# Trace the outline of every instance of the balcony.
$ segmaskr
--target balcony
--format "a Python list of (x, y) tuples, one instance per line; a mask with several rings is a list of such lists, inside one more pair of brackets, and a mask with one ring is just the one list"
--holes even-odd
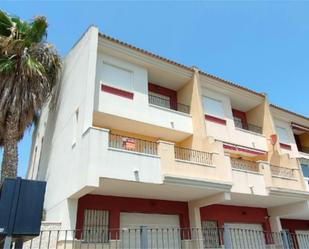
[(242, 123), (240, 119), (234, 117), (234, 123), (235, 127), (255, 133), (260, 134), (262, 134), (262, 127), (248, 123), (247, 122), (244, 126), (243, 121)]
[(309, 147), (303, 146), (299, 146), (298, 149), (299, 151), (304, 153), (309, 154)]
[(153, 155), (158, 155), (157, 143), (155, 142), (140, 139), (132, 137), (118, 135), (116, 134), (110, 133), (109, 138), (109, 147), (118, 149), (123, 150), (139, 153)]
[(166, 140), (181, 141), (187, 138), (193, 134), (192, 119), (190, 115), (190, 107), (187, 105), (169, 101), (158, 96), (148, 95), (148, 91), (141, 92), (139, 91), (133, 92), (134, 94), (133, 99), (124, 97), (105, 91), (101, 91), (99, 95), (98, 105), (94, 108), (93, 119), (93, 126), (126, 131), (132, 133), (136, 133), (136, 130), (142, 130), (144, 135), (152, 137), (160, 137)]
[(269, 166), (271, 187), (284, 189), (300, 191), (305, 191), (306, 189), (300, 170), (298, 168), (294, 168), (295, 166), (299, 164), (296, 162), (286, 167), (271, 164)]
[(150, 104), (164, 108), (165, 108), (188, 114), (190, 114), (190, 106), (184, 104), (172, 102), (171, 103), (170, 99), (160, 97), (149, 93), (149, 104)]
[(175, 147), (175, 159), (178, 160), (190, 162), (195, 163), (202, 165), (214, 166), (213, 165), (213, 154), (211, 153), (195, 150), (184, 148), (179, 147)]
[[(246, 96), (234, 95), (229, 96), (224, 93), (212, 91), (211, 89), (206, 91), (203, 87), (203, 107), (206, 123), (206, 129), (207, 135), (225, 143), (245, 147), (247, 151), (252, 150), (256, 150), (264, 154), (268, 150), (267, 141), (265, 135), (263, 134), (264, 120), (268, 120), (264, 116), (266, 115), (264, 110), (265, 106), (263, 97), (253, 97), (249, 100)], [(255, 152), (251, 153), (252, 155), (245, 154), (238, 151), (237, 154), (241, 154), (243, 156), (255, 156)]]
[(296, 177), (295, 171), (299, 170), (298, 169), (294, 169), (282, 167), (277, 166), (273, 165), (270, 165), (270, 168), (272, 176), (276, 177), (280, 177), (290, 179), (295, 179)]
[(231, 158), (231, 165), (233, 169), (243, 170), (246, 171), (255, 172), (259, 172), (259, 166), (257, 162), (246, 160), (241, 159)]
[(298, 151), (302, 153), (305, 158), (309, 158), (309, 128), (301, 125), (295, 124), (297, 123), (292, 123), (292, 129), (294, 137), (297, 147)]

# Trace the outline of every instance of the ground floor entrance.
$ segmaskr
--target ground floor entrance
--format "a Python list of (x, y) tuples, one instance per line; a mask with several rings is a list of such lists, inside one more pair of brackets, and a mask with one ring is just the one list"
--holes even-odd
[(292, 219), (281, 219), (281, 221), (282, 229), (286, 231), (292, 235), (290, 239), (289, 243), (296, 248), (301, 248), (299, 249), (305, 248), (309, 248), (309, 216), (308, 220)]

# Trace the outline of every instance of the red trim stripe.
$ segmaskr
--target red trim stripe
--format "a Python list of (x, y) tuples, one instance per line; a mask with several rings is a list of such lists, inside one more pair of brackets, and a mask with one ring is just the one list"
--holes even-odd
[(280, 143), (280, 146), (282, 149), (291, 150), (291, 145), (283, 143)]
[(217, 123), (222, 125), (226, 125), (226, 120), (220, 118), (205, 114), (205, 120), (206, 120)]
[(101, 91), (102, 91), (112, 94), (116, 95), (130, 99), (133, 99), (134, 95), (134, 93), (130, 92), (120, 89), (105, 85), (101, 84)]

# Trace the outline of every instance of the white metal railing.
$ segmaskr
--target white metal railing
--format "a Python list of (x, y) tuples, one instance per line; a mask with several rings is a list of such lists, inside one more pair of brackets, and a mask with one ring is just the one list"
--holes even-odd
[(276, 176), (290, 178), (295, 178), (295, 170), (298, 170), (296, 169), (289, 168), (276, 166), (274, 165), (270, 165), (270, 169), (273, 176)]
[(111, 133), (109, 135), (109, 147), (126, 150), (141, 153), (153, 155), (157, 155), (158, 154), (157, 143), (152, 141), (140, 139), (138, 138), (125, 136)]
[(213, 165), (213, 154), (208, 152), (200, 151), (187, 148), (177, 147), (175, 145), (175, 159), (183, 160), (201, 164), (206, 165)]
[(231, 158), (231, 162), (232, 168), (237, 169), (249, 171), (255, 172), (259, 172), (259, 166), (257, 162), (246, 160), (241, 159)]
[[(28, 241), (23, 245), (22, 249), (45, 249), (68, 248), (81, 248), (128, 249), (194, 249), (217, 248), (240, 249), (264, 249), (268, 248), (293, 249), (302, 249), (309, 248), (309, 234), (305, 233), (297, 234), (286, 232), (274, 232), (250, 229), (226, 228), (191, 228), (151, 227), (142, 226), (134, 228), (124, 229), (94, 230), (43, 230), (39, 236)], [(99, 237), (107, 238), (103, 241)]]

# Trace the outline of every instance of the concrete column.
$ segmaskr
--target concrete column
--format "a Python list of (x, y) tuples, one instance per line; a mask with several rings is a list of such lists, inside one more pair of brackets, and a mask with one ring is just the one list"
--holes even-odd
[(258, 161), (259, 165), (259, 169), (262, 174), (263, 172), (265, 182), (265, 186), (267, 187), (271, 187), (272, 185), (272, 176), (270, 166), (268, 162), (262, 161)]
[(201, 209), (197, 206), (193, 204), (195, 203), (189, 202), (189, 212), (190, 226), (193, 228), (201, 228), (201, 223), (200, 210)]
[(269, 222), (271, 227), (271, 231), (274, 232), (278, 232), (282, 231), (282, 228), (280, 218), (279, 216), (272, 216), (269, 218)]
[(160, 156), (161, 160), (161, 173), (164, 174), (172, 174), (174, 171), (175, 164), (175, 160), (174, 143), (169, 142), (160, 140), (158, 142), (157, 140), (158, 146), (158, 155)]

